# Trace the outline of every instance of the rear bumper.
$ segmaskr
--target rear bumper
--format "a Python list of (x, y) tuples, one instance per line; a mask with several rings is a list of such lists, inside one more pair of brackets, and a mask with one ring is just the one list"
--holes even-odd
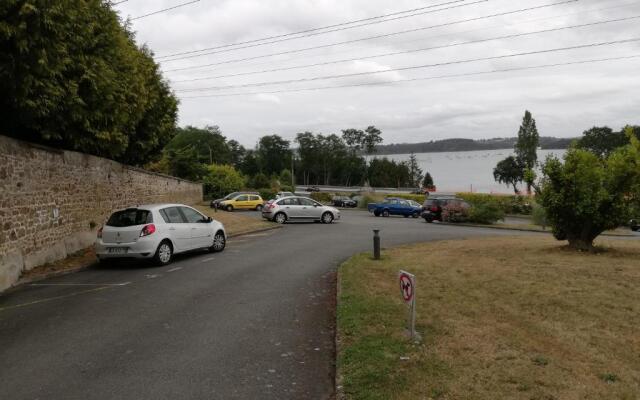
[(157, 244), (156, 241), (146, 240), (142, 239), (138, 241), (129, 243), (104, 243), (101, 239), (97, 239), (94, 245), (96, 256), (100, 259), (123, 258), (150, 258), (154, 256), (157, 248)]

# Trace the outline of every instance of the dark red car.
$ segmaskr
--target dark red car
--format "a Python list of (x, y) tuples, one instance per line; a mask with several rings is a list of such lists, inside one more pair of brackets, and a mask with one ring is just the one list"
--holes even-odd
[(427, 223), (431, 223), (435, 221), (442, 221), (442, 212), (444, 207), (450, 205), (456, 205), (462, 208), (470, 208), (470, 204), (464, 200), (453, 196), (430, 196), (425, 201), (423, 205), (423, 210), (421, 216)]

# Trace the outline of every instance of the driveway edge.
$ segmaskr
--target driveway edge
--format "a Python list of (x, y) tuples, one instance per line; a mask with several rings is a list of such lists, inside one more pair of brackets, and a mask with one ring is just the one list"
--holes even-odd
[[(552, 234), (552, 230), (540, 230), (525, 228), (508, 227), (504, 227), (497, 225), (484, 225), (480, 224), (460, 223), (438, 222), (439, 225), (454, 226), (466, 227), (477, 228), (484, 228), (500, 230), (505, 230), (527, 232), (541, 233)], [(599, 236), (616, 237), (634, 237), (637, 235), (629, 234), (621, 234), (603, 233)]]
[[(91, 268), (92, 267), (98, 265), (97, 259), (92, 262), (62, 270), (45, 273), (44, 274), (29, 278), (21, 278), (13, 285), (4, 291), (0, 291), (0, 295), (22, 286), (52, 278), (67, 275)], [(270, 227), (257, 229), (255, 230), (228, 235), (228, 238), (237, 238), (253, 234), (274, 230), (281, 229), (283, 226), (278, 225)], [(92, 246), (89, 247), (82, 250), (84, 250), (92, 248)]]

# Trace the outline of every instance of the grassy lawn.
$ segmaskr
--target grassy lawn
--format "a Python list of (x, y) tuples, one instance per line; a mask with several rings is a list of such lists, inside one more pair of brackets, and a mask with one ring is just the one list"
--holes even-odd
[(227, 212), (220, 210), (216, 212), (206, 204), (193, 206), (204, 214), (223, 223), (228, 234), (232, 235), (236, 235), (266, 228), (273, 227), (275, 224), (262, 219), (253, 218), (247, 215), (242, 211)]
[[(640, 241), (599, 241), (603, 251), (595, 255), (570, 252), (551, 237), (536, 237), (495, 238), (440, 242), (391, 249), (384, 252), (382, 261), (373, 261), (368, 254), (357, 255), (340, 267), (338, 312), (338, 381), (348, 399), (640, 399)], [(417, 275), (417, 329), (423, 337), (422, 344), (412, 344), (404, 335), (406, 308), (401, 302), (397, 276), (399, 268)]]

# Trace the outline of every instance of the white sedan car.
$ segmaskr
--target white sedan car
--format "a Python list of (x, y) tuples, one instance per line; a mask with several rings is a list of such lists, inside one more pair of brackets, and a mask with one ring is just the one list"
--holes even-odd
[(101, 261), (117, 258), (153, 258), (156, 263), (163, 265), (169, 264), (175, 254), (198, 249), (208, 249), (214, 252), (219, 252), (225, 249), (227, 236), (224, 227), (220, 222), (213, 220), (191, 207), (180, 204), (156, 204), (154, 205), (144, 205), (114, 212), (103, 227), (98, 230), (95, 248), (97, 257)]

